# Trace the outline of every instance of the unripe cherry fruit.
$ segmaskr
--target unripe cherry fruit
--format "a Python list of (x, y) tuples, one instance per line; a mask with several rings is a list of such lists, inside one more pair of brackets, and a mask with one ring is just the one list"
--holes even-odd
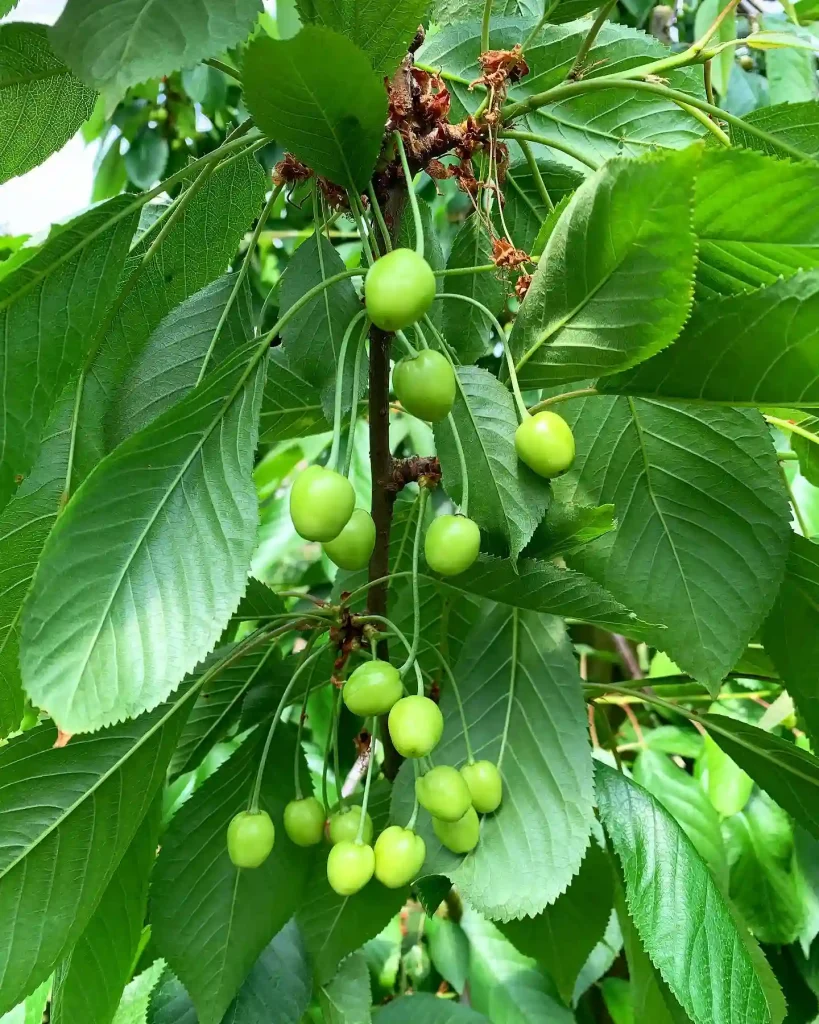
[(518, 427), (515, 434), (515, 446), (519, 458), (536, 473), (545, 478), (555, 477), (565, 472), (573, 463), (575, 456), (575, 445), (573, 433), (568, 423), (556, 413), (546, 410), (533, 415), (527, 416)]
[(447, 822), (433, 817), (433, 827), (436, 835), (441, 843), (452, 852), (460, 854), (466, 853), (474, 849), (478, 842), (480, 833), (480, 822), (476, 810), (471, 805), (464, 816), (456, 822)]
[(389, 712), (388, 725), (390, 736), (396, 749), (402, 756), (416, 758), (429, 754), (440, 740), (444, 725), (443, 715), (435, 702), (423, 695), (412, 695), (400, 699)]
[(386, 714), (401, 697), (403, 692), (403, 687), (398, 670), (388, 662), (380, 660), (373, 660), (360, 665), (355, 669), (344, 685), (342, 695), (347, 708), (354, 714), (364, 717)]
[(453, 576), (462, 573), (474, 563), (478, 556), (480, 548), (480, 530), (474, 521), (461, 515), (442, 515), (433, 520), (425, 534), (425, 558), (430, 568), (444, 576)]
[(436, 282), (432, 269), (423, 257), (409, 249), (399, 247), (379, 258), (368, 271), (364, 283), (365, 301), (368, 315), (375, 325), (383, 330), (392, 332), (408, 327), (422, 317), (430, 307), (436, 294)]
[(325, 820), (325, 809), (318, 799), (312, 796), (307, 798), (292, 800), (286, 806), (284, 812), (284, 825), (286, 833), (293, 843), (302, 847), (306, 847), (318, 844), (323, 837)]
[(402, 358), (394, 367), (392, 380), (395, 394), (407, 412), (425, 421), (437, 422), (445, 418), (453, 407), (456, 395), (456, 379), (451, 364), (441, 353), (425, 348), (415, 356)]
[(275, 827), (268, 813), (264, 811), (251, 812), (243, 811), (234, 816), (227, 829), (227, 844), (229, 856), (234, 865), (240, 868), (257, 868), (267, 860), (274, 846), (275, 836)]
[(362, 889), (372, 878), (375, 866), (375, 855), (372, 846), (345, 840), (334, 845), (330, 852), (327, 863), (327, 876), (330, 885), (337, 894), (347, 896), (354, 894)]
[(298, 534), (306, 540), (326, 543), (335, 539), (349, 522), (355, 505), (355, 492), (351, 483), (343, 475), (324, 467), (312, 465), (299, 474), (294, 483), (290, 495), (290, 513), (293, 524)]
[[(329, 822), (328, 831), (330, 842), (334, 844), (347, 841), (352, 842), (357, 839), (362, 810), (361, 805), (351, 805), (331, 815)], [(370, 815), (365, 812), (365, 821), (362, 836), (363, 843), (370, 843), (373, 835), (373, 824)]]
[(347, 523), (335, 539), (324, 544), (323, 549), (325, 553), (339, 568), (350, 571), (360, 570), (367, 567), (375, 545), (376, 529), (371, 514), (364, 509), (356, 508)]
[(398, 888), (407, 884), (420, 874), (426, 855), (426, 848), (423, 838), (409, 829), (394, 825), (388, 827), (379, 836), (374, 846), (375, 860), (375, 877), (388, 888)]
[(477, 812), (485, 814), (494, 812), (501, 805), (503, 788), (502, 778), (499, 770), (495, 764), (487, 760), (482, 760), (463, 766), (460, 771), (470, 791), (472, 803)]
[(462, 818), (472, 804), (469, 787), (459, 771), (449, 765), (438, 765), (416, 780), (415, 787), (416, 795), (420, 804), (435, 817), (448, 822), (455, 822)]

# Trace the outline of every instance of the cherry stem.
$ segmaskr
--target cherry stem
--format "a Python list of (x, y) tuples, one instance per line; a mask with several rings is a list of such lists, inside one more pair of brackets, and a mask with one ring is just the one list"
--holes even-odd
[(333, 698), (333, 703), (330, 720), (328, 724), (323, 763), (321, 788), (322, 792), (322, 802), (325, 809), (329, 807), (328, 796), (328, 776), (331, 746), (335, 717), (336, 719), (337, 704), (340, 694), (338, 689), (334, 687)]
[(414, 358), (418, 356), (418, 352), (409, 340), (403, 330), (395, 331), (395, 335), (402, 345), (410, 358)]
[[(332, 447), (327, 464), (328, 468), (336, 470), (340, 456), (342, 426), (343, 391), (346, 356), (350, 338), (357, 323), (366, 319), (366, 309), (361, 309), (351, 320), (345, 331), (340, 349), (336, 375)], [(352, 409), (355, 410), (357, 398), (354, 392), (352, 402)], [(352, 411), (353, 421), (355, 417)], [(367, 327), (365, 322), (365, 332)]]
[(301, 785), (300, 772), (300, 763), (301, 745), (305, 719), (306, 718), (308, 701), (311, 690), (311, 684), (308, 682), (300, 710), (297, 728), (297, 733), (294, 756), (294, 786), (296, 799), (300, 800), (303, 799), (303, 793)]
[(339, 726), (341, 714), (341, 690), (338, 688), (336, 699), (334, 703), (332, 729), (334, 773), (337, 801), (337, 803), (342, 810), (346, 805), (346, 799), (343, 793), (343, 788), (341, 780), (340, 763), (339, 736)]
[(415, 232), (415, 251), (422, 259), (424, 255), (424, 243), (423, 226), (418, 202), (402, 138), (399, 132), (395, 130), (394, 137), (406, 181), (408, 196), (412, 210)]
[(528, 410), (530, 415), (534, 415), (556, 404), (573, 399), (590, 397), (595, 396), (600, 394), (595, 387), (589, 387), (566, 392), (551, 396), (534, 405)]
[(498, 770), (500, 770), (507, 742), (510, 725), (515, 692), (518, 658), (519, 622), (519, 609), (513, 609), (512, 616), (512, 656), (510, 662), (510, 679), (506, 712), (498, 757), (496, 762)]
[[(405, 828), (408, 830), (413, 830), (416, 823), (420, 807), (417, 795), (414, 788), (414, 803), (412, 812), (409, 820)], [(418, 763), (417, 759), (413, 759), (413, 769), (416, 783), (419, 776), (418, 773)]]
[(389, 231), (383, 216), (372, 182), (368, 182), (367, 193), (370, 200), (374, 218), (378, 224), (384, 243), (387, 252), (392, 251), (392, 243)]
[(373, 770), (373, 765), (376, 759), (376, 741), (378, 722), (377, 716), (373, 716), (370, 722), (370, 749), (361, 808), (361, 812), (357, 834), (355, 842), (360, 846), (363, 842), (363, 836), (366, 816), (370, 793), (371, 782)]
[(467, 754), (467, 762), (472, 765), (475, 759), (469, 736), (469, 732), (463, 703), (461, 697), (460, 691), (453, 672), (448, 661), (442, 652), (432, 644), (428, 644), (429, 650), (435, 654), (444, 669), (453, 690), (458, 707), (461, 720)]
[[(412, 566), (413, 627), (413, 637), (411, 646), (406, 660), (399, 670), (402, 678), (416, 661), (420, 637), (420, 605), (419, 582), (419, 565), (421, 541), (423, 530), (426, 505), (429, 493), (427, 488), (421, 483), (419, 491), (418, 502), (418, 516), (413, 547)], [(419, 677), (419, 694), (423, 696), (423, 680)]]
[(370, 234), (365, 221), (363, 208), (360, 198), (357, 193), (348, 190), (347, 194), (350, 205), (350, 210), (359, 232), (366, 261), (370, 266), (376, 261), (370, 241)]
[[(389, 631), (395, 635), (410, 653), (412, 646), (404, 633), (396, 626), (394, 622), (385, 616), (370, 614), (355, 617), (356, 622), (377, 622), (387, 626)], [(417, 683), (417, 691), (420, 696), (424, 694), (423, 678), (420, 667), (415, 658), (412, 664), (415, 670)], [(411, 575), (408, 571), (400, 575)]]
[(349, 478), (351, 470), (355, 444), (355, 434), (358, 417), (358, 396), (363, 358), (366, 347), (366, 340), (369, 329), (368, 321), (364, 327), (358, 343), (354, 368), (352, 394), (352, 401), (347, 449), (345, 455), (344, 476)]
[[(357, 588), (340, 601), (340, 607), (348, 606), (352, 601), (366, 593), (369, 589), (397, 578), (411, 575), (411, 570), (403, 570), (384, 575), (368, 582)], [(362, 618), (369, 619), (387, 621), (380, 616), (375, 616), (367, 615)]]

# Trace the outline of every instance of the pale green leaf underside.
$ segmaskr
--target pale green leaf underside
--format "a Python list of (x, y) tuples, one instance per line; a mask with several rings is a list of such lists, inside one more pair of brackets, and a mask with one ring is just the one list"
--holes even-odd
[(69, 732), (89, 731), (139, 713), (163, 700), (213, 647), (245, 590), (258, 516), (256, 495), (251, 476), (265, 363), (252, 345), (238, 351), (187, 398), (123, 444), (97, 467), (68, 505), (45, 546), (40, 567), (22, 616), (21, 661), (24, 683), (33, 700)]

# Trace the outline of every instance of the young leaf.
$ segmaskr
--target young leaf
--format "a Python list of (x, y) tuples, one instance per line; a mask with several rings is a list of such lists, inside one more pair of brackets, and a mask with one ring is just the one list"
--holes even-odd
[(258, 126), (315, 171), (339, 185), (363, 191), (372, 172), (380, 149), (387, 112), (387, 97), (381, 78), (373, 69), (367, 56), (354, 42), (324, 27), (309, 24), (291, 39), (280, 41), (265, 37), (257, 37), (246, 51), (243, 76), (246, 103)]
[(262, 8), (260, 0), (208, 0), (203, 4), (197, 0), (181, 0), (171, 8), (157, 5), (150, 0), (108, 3), (97, 0), (70, 0), (50, 33), (56, 50), (85, 82), (104, 93), (108, 110), (112, 110), (130, 86), (197, 64), (203, 58), (217, 56), (246, 38)]
[[(462, 301), (449, 299), (444, 301), (444, 334), (463, 362), (472, 362), (486, 354), (492, 325), (478, 308)], [(478, 214), (472, 214), (461, 226), (454, 238), (447, 263), (447, 269), (462, 269), (492, 262), (492, 242), (483, 220)], [(446, 279), (446, 291), (477, 299), (496, 316), (505, 308), (507, 294), (511, 289), (499, 271), (457, 275)]]
[[(452, 414), (461, 440), (468, 468), (469, 496), (468, 514), (477, 523), (492, 545), (510, 551), (513, 561), (530, 540), (547, 507), (550, 497), (549, 483), (537, 476), (518, 459), (514, 445), (514, 436), (518, 421), (511, 392), (486, 370), (473, 366), (461, 366), (457, 368), (458, 393)], [(444, 483), (452, 500), (461, 501), (463, 496), (460, 462), (451, 425), (446, 419), (434, 426), (436, 444), (442, 464)]]
[(455, 1003), (451, 999), (434, 996), (430, 993), (417, 992), (410, 995), (405, 995), (391, 1001), (378, 1013), (378, 1024), (417, 1024), (420, 1020), (425, 1024), (489, 1024), (488, 1018), (465, 1004)]
[(598, 762), (596, 769), (598, 806), (602, 822), (622, 866), (630, 915), (645, 947), (671, 991), (695, 1024), (711, 1024), (715, 1019), (728, 1024), (767, 1024), (773, 1020), (762, 985), (727, 903), (690, 840), (664, 808), (648, 792), (622, 774)]
[(669, 344), (677, 336), (690, 311), (695, 260), (695, 240), (691, 225), (693, 186), (699, 151), (693, 148), (682, 152), (610, 161), (577, 190), (551, 234), (510, 337), (521, 383), (534, 387), (548, 386), (611, 373), (640, 362)]
[(6, 840), (0, 851), (0, 970), (4, 975), (0, 1013), (11, 1008), (49, 974), (81, 936), (164, 779), (168, 763), (191, 703), (191, 690), (138, 719), (110, 729), (92, 737), (75, 737), (66, 748), (53, 749), (56, 731), (48, 725), (24, 733), (0, 750), (0, 827)]
[(283, 809), (293, 795), (294, 730), (281, 730), (270, 750), (262, 786), (260, 806), (270, 814), (276, 829), (276, 843), (270, 858), (257, 870), (237, 869), (227, 854), (226, 831), (232, 816), (247, 808), (267, 729), (263, 730), (240, 747), (179, 810), (164, 838), (151, 889), (151, 918), (156, 946), (192, 996), (201, 1024), (219, 1024), (259, 955), (300, 905), (310, 860), (287, 838), (283, 825)]
[(326, 1024), (370, 1024), (372, 998), (367, 960), (361, 951), (356, 951), (343, 962), (334, 977), (321, 985), (318, 992), (318, 999)]
[(246, 587), (247, 574), (255, 542), (257, 501), (251, 475), (264, 370), (256, 343), (239, 350), (190, 395), (122, 445), (99, 465), (64, 511), (45, 545), (38, 573), (22, 613), (21, 662), (24, 685), (31, 696), (66, 732), (90, 731), (138, 713), (162, 701), (213, 647)]
[[(751, 112), (744, 118), (747, 122), (775, 136), (804, 153), (807, 158), (819, 158), (819, 102), (809, 101), (800, 103), (783, 103), (772, 106), (765, 106)], [(756, 136), (736, 126), (731, 126), (730, 130), (731, 140), (734, 145), (757, 149), (776, 157), (782, 156), (772, 145)]]
[(748, 293), (698, 303), (680, 338), (672, 346), (640, 366), (599, 382), (601, 391), (673, 399), (692, 400), (734, 405), (764, 405), (813, 406), (819, 402), (819, 355), (815, 341), (815, 326), (819, 303), (819, 269), (813, 269)]
[(94, 92), (73, 75), (49, 46), (46, 26), (21, 23), (0, 26), (0, 149), (0, 183), (34, 168), (59, 149), (71, 138), (90, 115), (94, 105)]
[(714, 688), (734, 666), (770, 608), (781, 581), (789, 530), (783, 485), (766, 425), (756, 412), (705, 407), (693, 409), (661, 402), (596, 397), (562, 405), (561, 412), (573, 426), (578, 453), (573, 469), (555, 485), (559, 498), (586, 504), (614, 503), (619, 527), (570, 557), (570, 563), (594, 578), (647, 621), (665, 623), (667, 628), (656, 635), (656, 644), (699, 681)]
[(86, 1024), (109, 1024), (115, 1013), (124, 989), (130, 977), (143, 926), (147, 899), (149, 877), (155, 861), (161, 819), (162, 801), (156, 797), (119, 864), (82, 936), (56, 971), (51, 1001), (51, 1024), (72, 1024), (81, 1020)]
[(46, 243), (12, 273), (0, 280), (0, 365), (3, 369), (2, 402), (4, 413), (0, 429), (0, 509), (15, 491), (17, 478), (29, 472), (36, 457), (44, 427), (53, 406), (62, 389), (87, 356), (91, 339), (112, 301), (137, 218), (132, 198), (123, 196), (95, 208), (65, 225), (53, 229)]

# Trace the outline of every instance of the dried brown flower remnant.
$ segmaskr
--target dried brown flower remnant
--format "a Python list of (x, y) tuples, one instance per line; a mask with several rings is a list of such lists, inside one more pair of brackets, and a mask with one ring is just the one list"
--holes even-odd
[(322, 193), (330, 209), (336, 210), (349, 208), (349, 201), (345, 189), (335, 184), (326, 178), (319, 176), (317, 180)]
[(313, 173), (312, 169), (298, 160), (290, 153), (286, 153), (283, 159), (276, 164), (272, 172), (272, 180), (275, 185), (290, 184), (294, 185), (305, 181), (311, 177)]
[(504, 92), (509, 84), (514, 84), (518, 82), (529, 73), (529, 67), (522, 54), (522, 48), (520, 44), (516, 44), (511, 50), (492, 50), (482, 53), (479, 58), (479, 63), (484, 73), (470, 84), (470, 91), (476, 84), (482, 84), (491, 89)]
[(518, 279), (515, 285), (515, 294), (520, 303), (523, 301), (528, 291), (533, 279), (533, 275), (529, 274), (522, 274)]
[(497, 238), (492, 243), (493, 261), (498, 267), (514, 269), (526, 263), (530, 262), (529, 255), (523, 250), (515, 248), (509, 240), (505, 238)]

